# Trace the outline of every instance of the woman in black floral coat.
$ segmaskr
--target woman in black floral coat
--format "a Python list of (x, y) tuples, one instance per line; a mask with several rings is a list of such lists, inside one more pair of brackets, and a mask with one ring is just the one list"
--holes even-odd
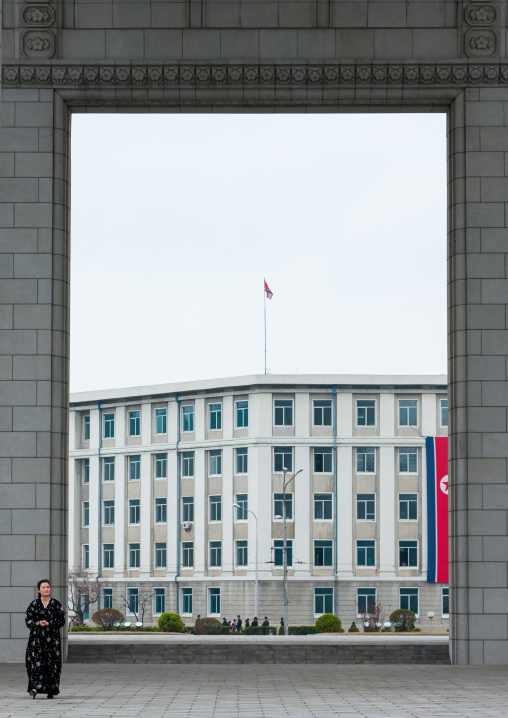
[(35, 699), (37, 693), (47, 694), (47, 699), (59, 694), (59, 686), (61, 667), (61, 650), (60, 629), (65, 623), (65, 615), (61, 605), (56, 599), (50, 597), (51, 589), (49, 580), (40, 580), (37, 586), (39, 597), (30, 604), (26, 611), (26, 626), (31, 630), (26, 653), (26, 666), (28, 677), (28, 694)]

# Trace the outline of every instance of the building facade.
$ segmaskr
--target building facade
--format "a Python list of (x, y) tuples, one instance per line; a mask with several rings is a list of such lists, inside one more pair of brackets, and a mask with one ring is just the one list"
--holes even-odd
[(286, 500), (290, 625), (310, 624), (324, 612), (338, 613), (346, 627), (374, 602), (381, 602), (385, 616), (398, 607), (414, 609), (421, 627), (448, 628), (448, 584), (427, 582), (427, 536), (425, 436), (447, 436), (448, 408), (446, 376), (262, 375), (237, 378), (71, 394), (70, 429), (70, 460), (69, 563), (101, 577), (100, 605), (121, 609), (128, 619), (153, 623), (163, 611), (178, 611), (186, 623), (193, 623), (197, 614), (218, 617), (254, 617), (255, 569), (258, 565), (259, 615), (278, 623), (283, 613), (283, 481), (303, 469), (288, 486)]

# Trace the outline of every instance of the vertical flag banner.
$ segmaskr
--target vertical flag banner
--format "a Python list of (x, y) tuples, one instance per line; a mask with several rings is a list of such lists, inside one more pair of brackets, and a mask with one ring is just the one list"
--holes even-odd
[(447, 583), (449, 579), (448, 516), (448, 437), (426, 437), (427, 476), (427, 501), (428, 523), (428, 564), (427, 581), (434, 583)]
[(264, 280), (264, 340), (264, 373), (267, 374), (267, 342), (266, 319), (266, 299), (272, 300), (273, 293), (270, 289), (265, 279)]
[(269, 300), (271, 300), (273, 296), (273, 292), (270, 289), (265, 279), (264, 281), (264, 288), (266, 296)]

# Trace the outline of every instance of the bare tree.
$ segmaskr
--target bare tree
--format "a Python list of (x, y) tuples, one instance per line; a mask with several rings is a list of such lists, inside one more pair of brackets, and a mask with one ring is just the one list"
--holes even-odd
[(68, 578), (69, 582), (69, 608), (75, 612), (80, 625), (84, 623), (84, 617), (88, 610), (91, 604), (97, 603), (100, 589), (100, 585), (95, 574), (92, 574), (86, 570), (81, 568), (74, 568), (69, 570)]
[[(372, 601), (368, 603), (366, 612), (360, 613), (360, 620), (365, 632), (380, 632), (384, 621), (385, 621), (385, 614), (381, 603)], [(367, 626), (363, 625), (366, 623), (370, 624)]]
[(152, 597), (150, 593), (140, 592), (142, 593), (138, 593), (137, 602), (133, 602), (128, 595), (123, 598), (123, 601), (127, 612), (134, 615), (137, 623), (138, 622), (144, 623), (144, 617), (151, 603)]

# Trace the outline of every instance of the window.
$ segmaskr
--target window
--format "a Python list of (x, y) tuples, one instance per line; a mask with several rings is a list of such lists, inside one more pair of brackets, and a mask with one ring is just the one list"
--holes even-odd
[(333, 494), (329, 493), (325, 493), (323, 494), (314, 494), (314, 520), (331, 520), (333, 511), (332, 506), (332, 500)]
[(103, 588), (103, 607), (106, 608), (112, 608), (113, 606), (113, 589), (111, 588)]
[(404, 609), (408, 609), (412, 611), (418, 616), (419, 610), (419, 588), (402, 588), (402, 586), (399, 590), (399, 608)]
[(188, 478), (194, 476), (194, 451), (188, 451), (186, 452), (182, 452), (182, 474), (183, 478)]
[(247, 540), (237, 540), (236, 543), (236, 565), (239, 567), (248, 567), (248, 544)]
[(418, 516), (418, 512), (417, 507), (418, 505), (417, 494), (411, 493), (409, 494), (399, 494), (399, 520), (417, 520)]
[(376, 412), (376, 400), (357, 400), (356, 405), (357, 408), (356, 423), (358, 427), (367, 426), (375, 426)]
[(290, 447), (274, 447), (274, 472), (282, 472), (286, 470), (291, 473), (293, 470), (293, 449)]
[(129, 437), (136, 437), (140, 436), (140, 411), (136, 410), (128, 412), (129, 422), (128, 421), (129, 431)]
[(333, 565), (333, 545), (331, 540), (316, 540), (314, 543), (314, 565), (317, 567), (329, 567)]
[(182, 497), (182, 522), (194, 522), (194, 497)]
[(90, 439), (90, 414), (84, 414), (83, 417), (83, 422), (82, 426), (83, 434), (83, 441), (89, 441)]
[[(277, 519), (277, 518), (282, 519), (283, 517), (283, 493), (274, 493), (274, 518)], [(286, 517), (287, 520), (293, 520), (293, 493), (286, 493), (285, 501)]]
[(248, 448), (237, 448), (236, 451), (236, 474), (246, 474), (248, 471)]
[(136, 525), (140, 523), (140, 499), (129, 499), (129, 524)]
[(236, 403), (236, 424), (237, 428), (248, 428), (248, 401), (240, 401)]
[(82, 527), (88, 527), (89, 525), (89, 501), (83, 501), (82, 504)]
[(208, 588), (209, 608), (209, 615), (216, 615), (220, 616), (221, 612), (221, 603), (220, 588)]
[(418, 404), (417, 400), (399, 400), (399, 426), (417, 426), (417, 410)]
[(221, 567), (221, 541), (210, 541), (210, 567), (215, 568)]
[(418, 469), (418, 451), (416, 447), (405, 447), (403, 448), (399, 448), (398, 452), (399, 454), (399, 473), (417, 473)]
[(374, 608), (376, 601), (376, 588), (365, 588), (357, 588), (357, 600), (358, 612), (359, 614), (366, 613), (370, 613)]
[(162, 543), (155, 543), (155, 568), (166, 568), (166, 542)]
[(399, 541), (399, 567), (418, 567), (418, 552), (417, 541)]
[(210, 475), (221, 475), (221, 466), (222, 452), (219, 448), (219, 450), (213, 450), (209, 452), (209, 471)]
[(140, 543), (129, 543), (129, 568), (140, 568)]
[(448, 617), (449, 615), (449, 588), (447, 587), (443, 587), (442, 590), (442, 616), (444, 617)]
[(314, 448), (314, 473), (332, 473), (333, 469), (332, 464), (332, 448)]
[(155, 479), (167, 479), (167, 453), (155, 454)]
[(104, 569), (114, 569), (114, 544), (109, 543), (107, 544), (103, 544), (103, 563)]
[(239, 505), (236, 508), (236, 521), (244, 521), (248, 519), (248, 513), (247, 515), (248, 505), (248, 494), (235, 494), (235, 503)]
[(139, 455), (133, 455), (128, 458), (129, 464), (129, 480), (139, 480), (140, 476), (141, 456)]
[(156, 429), (156, 435), (162, 435), (167, 433), (167, 411), (165, 408), (155, 409)]
[(153, 589), (153, 614), (157, 615), (161, 614), (165, 612), (165, 589), (162, 587), (157, 587)]
[(110, 481), (114, 481), (115, 475), (115, 457), (106, 457), (103, 461), (103, 466), (104, 472), (103, 481), (105, 482)]
[(83, 612), (83, 618), (86, 620), (90, 619), (89, 618), (89, 595), (84, 593), (81, 597), (81, 604)]
[(182, 542), (182, 567), (187, 568), (193, 568), (193, 542)]
[(316, 616), (328, 613), (333, 614), (334, 610), (333, 603), (333, 588), (314, 588), (314, 615)]
[(159, 498), (155, 498), (155, 523), (159, 524), (163, 524), (167, 522), (167, 500), (164, 496)]
[(128, 613), (133, 614), (137, 614), (139, 609), (139, 588), (128, 588), (127, 591), (128, 609)]
[(356, 540), (357, 554), (357, 567), (374, 567), (376, 562), (375, 557), (375, 540)]
[(332, 426), (332, 402), (329, 400), (317, 400), (313, 402), (314, 407), (313, 416), (313, 420), (314, 426)]
[(221, 430), (222, 426), (221, 418), (222, 410), (222, 405), (219, 403), (215, 404), (210, 404), (210, 430)]
[(375, 501), (376, 495), (371, 493), (367, 494), (356, 494), (357, 514), (357, 520), (363, 520), (376, 521), (376, 516)]
[(221, 495), (209, 495), (209, 521), (221, 521)]
[(448, 427), (448, 400), (443, 398), (440, 402), (440, 427)]
[(115, 521), (115, 504), (114, 500), (104, 500), (103, 503), (103, 520), (104, 526), (110, 526), (114, 525)]
[(192, 615), (193, 611), (193, 601), (192, 588), (188, 587), (181, 589), (182, 605), (182, 615)]
[(89, 567), (89, 545), (83, 543), (82, 548), (82, 568), (84, 569), (88, 569)]
[(289, 400), (274, 400), (274, 426), (293, 426), (293, 399)]
[[(283, 567), (283, 540), (274, 540), (274, 567)], [(292, 546), (293, 542), (291, 539), (287, 541), (287, 566), (292, 568), (293, 562), (293, 548)]]
[(183, 406), (182, 409), (183, 427), (182, 432), (194, 432), (194, 406)]
[(89, 482), (90, 464), (90, 460), (88, 459), (84, 459), (82, 460), (81, 461), (81, 480), (83, 484), (88, 484)]
[(375, 448), (371, 447), (356, 447), (356, 469), (357, 473), (375, 473)]
[(115, 413), (107, 413), (103, 415), (104, 417), (103, 422), (104, 420), (104, 439), (114, 438), (115, 432)]

